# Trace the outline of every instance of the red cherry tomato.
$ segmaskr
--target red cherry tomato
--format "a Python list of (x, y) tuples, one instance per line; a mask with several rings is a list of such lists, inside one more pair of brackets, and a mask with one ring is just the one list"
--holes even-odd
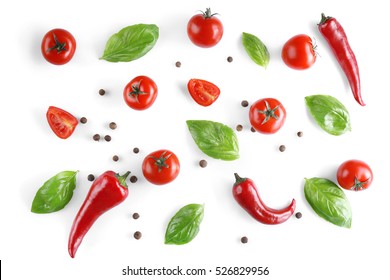
[(62, 65), (67, 63), (71, 60), (74, 55), (76, 48), (76, 43), (75, 39), (71, 33), (66, 30), (62, 29), (52, 29), (44, 35), (41, 45), (41, 51), (44, 58), (49, 62), (56, 65)]
[(341, 187), (347, 190), (351, 190), (358, 191), (366, 189), (371, 185), (373, 178), (373, 173), (369, 165), (364, 162), (360, 160), (353, 159), (346, 161), (340, 165), (337, 171), (337, 181)]
[(65, 139), (71, 136), (73, 133), (78, 123), (78, 119), (68, 112), (62, 109), (52, 106), (50, 106), (46, 114), (47, 120), (49, 124), (50, 127), (56, 135), (60, 138)]
[(198, 79), (192, 79), (188, 81), (187, 87), (189, 92), (192, 97), (195, 101), (197, 103), (200, 105), (204, 106), (208, 106), (215, 102), (219, 96), (220, 94), (220, 89), (214, 84), (210, 82), (204, 80)]
[(284, 45), (282, 51), (282, 58), (285, 64), (291, 68), (298, 70), (302, 70), (307, 69), (315, 63), (316, 59), (315, 47), (313, 44), (312, 40), (309, 36), (304, 34), (300, 34), (293, 37), (288, 40)]
[(188, 36), (192, 42), (196, 45), (200, 47), (207, 48), (214, 46), (220, 41), (223, 35), (223, 27), (222, 23), (219, 19), (215, 17), (215, 14), (211, 14), (210, 8), (207, 8), (206, 11), (201, 14), (194, 15), (189, 21), (187, 25), (187, 32)]
[(166, 184), (171, 182), (178, 176), (180, 169), (180, 164), (178, 159), (176, 155), (172, 152), (168, 150), (158, 150), (147, 155), (144, 159), (142, 165), (142, 171), (145, 178), (150, 182), (157, 185), (161, 185)]
[(277, 132), (283, 125), (285, 121), (286, 117), (286, 111), (283, 105), (277, 99), (271, 98), (265, 98), (259, 100), (252, 104), (250, 108), (249, 115), (250, 122), (253, 128), (257, 131), (261, 133), (268, 134), (272, 134)]
[(137, 76), (128, 83), (125, 88), (123, 94), (124, 99), (127, 105), (132, 108), (136, 110), (144, 110), (150, 107), (154, 103), (158, 93), (158, 89), (156, 83), (150, 78), (146, 76)]

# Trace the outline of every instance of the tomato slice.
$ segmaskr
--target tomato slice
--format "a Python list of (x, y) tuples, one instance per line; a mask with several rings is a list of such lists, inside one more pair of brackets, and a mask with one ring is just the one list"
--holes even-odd
[(78, 123), (78, 119), (68, 112), (64, 110), (54, 106), (50, 106), (46, 114), (47, 120), (49, 124), (50, 127), (57, 136), (62, 139), (66, 139), (72, 135)]
[(204, 80), (198, 79), (190, 79), (187, 86), (190, 94), (197, 104), (204, 106), (209, 106), (215, 102), (219, 96), (220, 94), (220, 89), (214, 84), (210, 82)]

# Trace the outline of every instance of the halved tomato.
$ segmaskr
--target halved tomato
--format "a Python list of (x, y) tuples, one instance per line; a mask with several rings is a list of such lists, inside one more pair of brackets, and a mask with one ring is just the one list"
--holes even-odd
[(72, 135), (78, 123), (78, 119), (68, 112), (64, 110), (54, 106), (50, 106), (46, 114), (47, 120), (49, 124), (50, 127), (57, 136), (62, 139), (66, 139)]
[(197, 79), (192, 79), (188, 81), (187, 87), (189, 92), (192, 97), (195, 101), (198, 104), (206, 107), (212, 104), (216, 101), (220, 94), (220, 89), (214, 84), (205, 80)]

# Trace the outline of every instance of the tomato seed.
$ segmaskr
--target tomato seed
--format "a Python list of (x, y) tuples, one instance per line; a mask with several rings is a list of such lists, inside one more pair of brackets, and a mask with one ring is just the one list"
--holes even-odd
[(89, 182), (90, 181), (94, 181), (95, 177), (93, 174), (89, 174), (87, 178)]
[(99, 95), (103, 96), (104, 94), (105, 96), (105, 92), (106, 93), (104, 89), (100, 89), (99, 91)]
[(279, 149), (280, 152), (284, 152), (286, 149), (285, 145), (281, 145), (280, 144)]
[(93, 134), (93, 140), (95, 141), (99, 141), (100, 139), (101, 138), (99, 134), (95, 134), (94, 136)]
[(228, 55), (227, 60), (229, 63), (233, 61), (233, 59), (230, 55), (229, 57)]
[(243, 107), (247, 107), (249, 104), (250, 103), (246, 100), (244, 100), (241, 102), (241, 106)]
[(135, 154), (139, 153), (139, 148), (135, 147), (133, 150), (133, 151)]
[(133, 176), (130, 177), (130, 181), (131, 183), (135, 183), (139, 180), (138, 179), (137, 177), (133, 175)]
[(302, 137), (303, 136), (303, 132), (301, 131), (300, 130), (297, 134), (298, 137)]
[(295, 215), (297, 219), (303, 218), (302, 217), (302, 213), (301, 212), (297, 212)]
[(110, 142), (111, 140), (111, 136), (109, 135), (105, 135), (104, 137), (105, 141)]
[(117, 128), (117, 124), (114, 122), (110, 122), (109, 124), (109, 128), (113, 130)]
[(178, 60), (175, 64), (176, 67), (180, 68), (181, 66), (181, 62), (179, 61)]
[(201, 159), (199, 163), (200, 167), (205, 168), (207, 165), (207, 161), (203, 159), (202, 160)]
[(80, 123), (84, 124), (87, 123), (87, 118), (85, 117), (81, 117), (80, 119)]
[(137, 213), (135, 213), (132, 215), (133, 219), (137, 219), (141, 216)]
[(245, 244), (248, 243), (248, 237), (244, 236), (241, 238), (241, 243)]
[(142, 237), (142, 233), (140, 231), (136, 231), (134, 234), (134, 238), (138, 240)]
[(242, 131), (243, 130), (243, 126), (239, 124), (239, 125), (236, 126), (236, 130), (238, 131)]
[(119, 160), (119, 157), (116, 155), (115, 154), (112, 158), (114, 162), (115, 160), (115, 162)]

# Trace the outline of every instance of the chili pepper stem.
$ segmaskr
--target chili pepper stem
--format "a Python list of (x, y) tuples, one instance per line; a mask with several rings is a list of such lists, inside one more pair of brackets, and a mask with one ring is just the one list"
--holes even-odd
[(240, 177), (237, 173), (234, 173), (234, 174), (236, 181), (234, 185), (237, 185), (245, 181), (247, 179), (245, 178)]
[(127, 178), (130, 173), (130, 171), (128, 171), (122, 175), (117, 174), (116, 177), (117, 177), (120, 184), (122, 186), (126, 188), (128, 188), (126, 181)]

